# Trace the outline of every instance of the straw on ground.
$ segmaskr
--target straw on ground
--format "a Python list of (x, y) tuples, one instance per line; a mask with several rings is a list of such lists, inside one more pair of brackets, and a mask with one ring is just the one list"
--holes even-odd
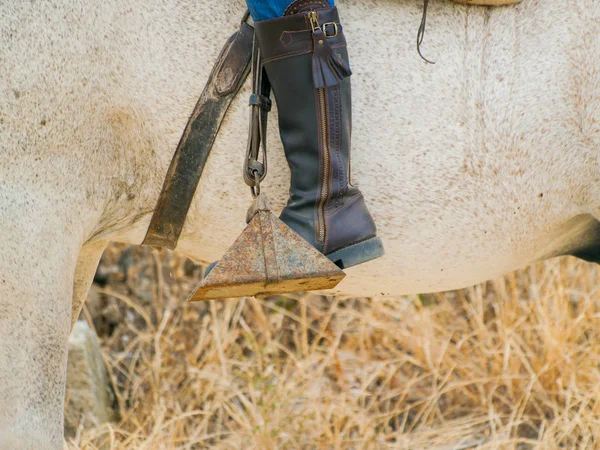
[(568, 258), (552, 260), (487, 283), (451, 293), (394, 298), (340, 299), (314, 295), (298, 295), (189, 304), (182, 301), (199, 279), (200, 269), (172, 254), (136, 248), (111, 247), (100, 268), (109, 284), (100, 289), (86, 312), (98, 330), (117, 394), (120, 424), (82, 431), (69, 443), (72, 449), (403, 449), (592, 449), (600, 446), (600, 315), (599, 278), (596, 266)]

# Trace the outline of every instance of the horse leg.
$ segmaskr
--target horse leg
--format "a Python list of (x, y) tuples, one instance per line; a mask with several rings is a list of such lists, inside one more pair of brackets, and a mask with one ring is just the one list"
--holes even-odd
[(93, 281), (94, 276), (98, 266), (99, 261), (107, 245), (107, 241), (85, 244), (81, 249), (77, 261), (74, 278), (71, 329), (77, 320), (87, 296), (90, 287)]
[(22, 202), (17, 209), (9, 202), (3, 204), (0, 226), (0, 450), (43, 449), (54, 450), (63, 449), (63, 423), (66, 371), (75, 268), (79, 251), (77, 240), (68, 231), (73, 224), (56, 212), (43, 211), (51, 203), (46, 200), (41, 202)]

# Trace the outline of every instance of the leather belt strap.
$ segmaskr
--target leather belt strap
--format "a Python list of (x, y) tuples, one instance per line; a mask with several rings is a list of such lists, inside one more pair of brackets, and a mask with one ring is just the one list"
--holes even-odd
[(171, 162), (148, 230), (142, 245), (175, 249), (199, 181), (222, 122), (232, 101), (247, 78), (250, 68), (254, 30), (251, 26), (245, 23), (246, 15), (239, 31), (230, 37), (222, 50), (184, 131)]

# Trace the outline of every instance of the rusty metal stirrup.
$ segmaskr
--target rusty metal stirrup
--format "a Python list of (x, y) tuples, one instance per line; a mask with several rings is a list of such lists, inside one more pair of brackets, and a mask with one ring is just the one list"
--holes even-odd
[(193, 301), (248, 296), (258, 296), (316, 290), (332, 289), (346, 276), (344, 272), (274, 215), (271, 211), (265, 196), (261, 194), (253, 202), (247, 214), (247, 226), (240, 236), (187, 300)]

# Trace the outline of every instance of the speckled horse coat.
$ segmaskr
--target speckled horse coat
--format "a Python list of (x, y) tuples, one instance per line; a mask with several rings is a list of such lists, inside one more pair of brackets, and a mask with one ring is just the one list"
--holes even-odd
[[(351, 270), (339, 290), (352, 295), (399, 294), (459, 288), (558, 254), (573, 253), (595, 261), (600, 255), (600, 173), (600, 4), (593, 0), (525, 0), (521, 5), (495, 9), (432, 1), (423, 51), (438, 64), (426, 65), (415, 53), (414, 42), (422, 7), (418, 0), (348, 0), (339, 2), (352, 55), (354, 96), (353, 175), (365, 194), (387, 248), (387, 257)], [(243, 0), (89, 0), (33, 2), (0, 2), (0, 351), (0, 449), (61, 448), (67, 340), (72, 320), (77, 316), (103, 249), (109, 240), (139, 244), (143, 238), (172, 153), (223, 42), (233, 32), (244, 9)], [(178, 250), (200, 262), (218, 258), (242, 229), (250, 194), (240, 179), (247, 115), (247, 87), (231, 108), (196, 195)], [(278, 210), (285, 204), (289, 175), (277, 136), (272, 114), (270, 175), (264, 188)]]

